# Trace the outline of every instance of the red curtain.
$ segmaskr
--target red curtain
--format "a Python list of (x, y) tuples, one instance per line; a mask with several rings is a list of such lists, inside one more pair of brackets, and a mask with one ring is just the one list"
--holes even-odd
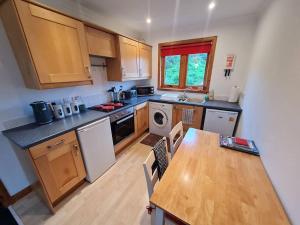
[(207, 42), (205, 43), (200, 43), (186, 44), (180, 45), (166, 46), (161, 48), (161, 55), (162, 57), (166, 56), (175, 55), (197, 54), (198, 53), (209, 53), (211, 49), (211, 42)]

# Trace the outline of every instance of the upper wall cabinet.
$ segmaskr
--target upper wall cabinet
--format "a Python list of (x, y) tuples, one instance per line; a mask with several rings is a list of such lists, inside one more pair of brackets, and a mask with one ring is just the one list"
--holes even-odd
[(152, 56), (152, 50), (151, 46), (146, 45), (133, 40), (122, 36), (118, 36), (116, 43), (117, 53), (117, 59), (107, 59), (107, 70), (108, 80), (113, 81), (139, 80), (143, 79), (147, 79), (151, 78)]
[(112, 34), (107, 33), (91, 27), (86, 26), (85, 28), (88, 46), (88, 50), (90, 55), (106, 57), (110, 57), (112, 58), (116, 57), (115, 42), (115, 36)]
[(150, 46), (140, 43), (139, 44), (139, 72), (141, 77), (146, 78), (151, 78), (152, 72), (152, 49)]
[(22, 73), (27, 87), (39, 89), (61, 87), (78, 85), (93, 84), (89, 72), (89, 68), (90, 64), (89, 59), (85, 32), (83, 23), (79, 21), (36, 5), (20, 0), (6, 0), (1, 5), (1, 12), (2, 20)]

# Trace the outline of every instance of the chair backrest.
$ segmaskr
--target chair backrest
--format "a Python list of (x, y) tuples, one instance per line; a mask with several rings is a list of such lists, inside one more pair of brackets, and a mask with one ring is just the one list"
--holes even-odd
[[(174, 127), (169, 134), (170, 144), (171, 158), (173, 158), (175, 153), (177, 150), (183, 139), (183, 124), (181, 120), (175, 127), (174, 125)], [(177, 138), (174, 143), (175, 136)]]
[(158, 180), (158, 169), (156, 168), (152, 175), (152, 166), (155, 161), (155, 156), (153, 151), (152, 150), (143, 164), (144, 171), (147, 185), (148, 192), (149, 198), (149, 200), (154, 190), (154, 187), (156, 183)]

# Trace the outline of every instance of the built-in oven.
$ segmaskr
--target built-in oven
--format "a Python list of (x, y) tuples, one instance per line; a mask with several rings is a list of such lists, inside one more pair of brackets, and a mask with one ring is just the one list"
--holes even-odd
[(115, 145), (130, 135), (134, 133), (135, 129), (134, 128), (134, 116), (133, 107), (128, 108), (130, 109), (126, 109), (116, 113), (110, 116), (111, 126), (112, 133), (113, 139), (113, 144)]

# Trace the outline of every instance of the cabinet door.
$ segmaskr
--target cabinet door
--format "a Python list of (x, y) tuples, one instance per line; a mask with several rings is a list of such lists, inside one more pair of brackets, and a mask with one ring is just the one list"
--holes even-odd
[(145, 78), (151, 78), (152, 74), (152, 49), (151, 47), (144, 44), (139, 43), (139, 71), (140, 77)]
[(90, 66), (85, 37), (84, 26), (82, 22), (73, 19), (29, 3), (19, 0), (15, 0), (16, 6), (34, 64), (41, 84), (61, 83), (70, 82), (77, 82), (90, 80), (89, 69), (89, 64)]
[(136, 126), (137, 132), (136, 132), (138, 136), (145, 132), (149, 127), (149, 111), (147, 102), (136, 107), (136, 121), (137, 125)]
[(86, 174), (79, 146), (74, 132), (72, 132), (67, 134), (44, 143), (38, 146), (31, 149), (31, 154), (35, 165), (41, 180), (43, 184), (52, 203), (54, 202), (65, 193), (68, 191), (82, 180), (83, 180)]
[(120, 49), (121, 64), (122, 76), (124, 80), (128, 80), (132, 79), (137, 78), (139, 77), (138, 68), (139, 55), (138, 42), (135, 41), (124, 37), (119, 37)]
[(89, 54), (98, 56), (109, 57), (113, 58), (116, 57), (115, 44), (115, 39), (114, 35), (105, 32), (89, 27), (85, 27)]
[[(174, 127), (178, 122), (182, 121), (183, 122), (183, 126), (185, 132), (186, 131), (190, 128), (194, 128), (199, 129), (201, 128), (202, 119), (203, 111), (203, 107), (201, 107), (185, 105), (176, 104), (173, 108), (173, 113), (172, 118), (173, 116), (172, 123)], [(193, 118), (189, 118), (190, 115)], [(190, 113), (187, 111), (190, 110)]]

